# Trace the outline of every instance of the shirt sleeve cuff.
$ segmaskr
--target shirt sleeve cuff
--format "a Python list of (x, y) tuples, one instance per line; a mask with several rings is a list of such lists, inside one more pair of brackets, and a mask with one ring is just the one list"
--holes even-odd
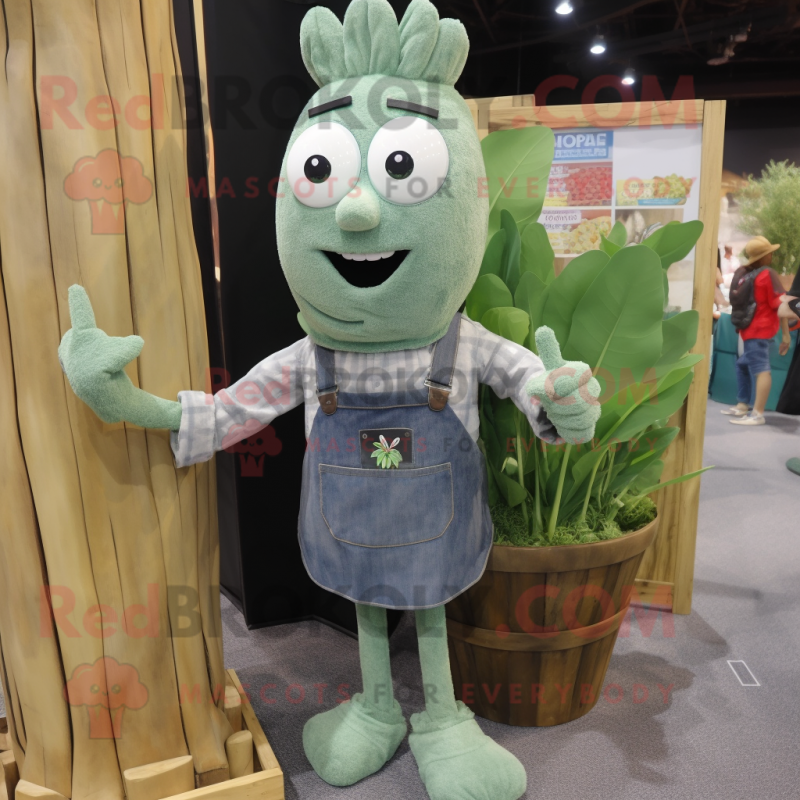
[(180, 430), (171, 432), (170, 441), (177, 468), (184, 467), (209, 460), (217, 450), (215, 418), (215, 404), (213, 395), (198, 391), (181, 391), (178, 395), (182, 410)]
[(554, 425), (548, 417), (544, 408), (538, 399), (529, 396), (526, 415), (535, 435), (543, 441), (549, 444), (560, 444), (564, 441), (560, 436)]
[(550, 444), (562, 444), (564, 441), (553, 424), (549, 419), (543, 407), (540, 406), (539, 416), (537, 421), (538, 427), (537, 434), (538, 438)]

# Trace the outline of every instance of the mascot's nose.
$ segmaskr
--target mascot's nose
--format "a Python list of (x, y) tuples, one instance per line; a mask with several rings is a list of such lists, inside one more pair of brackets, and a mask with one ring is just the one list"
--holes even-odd
[(380, 208), (378, 198), (372, 189), (359, 183), (352, 192), (348, 194), (339, 202), (336, 212), (336, 220), (341, 229), (348, 231), (366, 231), (377, 227), (380, 222)]

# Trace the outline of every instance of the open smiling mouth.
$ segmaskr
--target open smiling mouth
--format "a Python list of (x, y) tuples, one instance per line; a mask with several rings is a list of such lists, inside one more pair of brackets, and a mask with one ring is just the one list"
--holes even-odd
[(397, 250), (371, 254), (338, 253), (330, 251), (323, 251), (340, 275), (350, 284), (359, 288), (367, 288), (377, 286), (385, 282), (397, 269), (408, 254), (409, 250)]

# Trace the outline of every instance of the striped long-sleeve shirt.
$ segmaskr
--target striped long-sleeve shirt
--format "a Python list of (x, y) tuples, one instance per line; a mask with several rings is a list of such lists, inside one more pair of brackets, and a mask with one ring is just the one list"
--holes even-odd
[[(316, 381), (315, 344), (307, 337), (263, 360), (233, 385), (212, 395), (196, 391), (181, 391), (182, 416), (180, 430), (172, 433), (171, 441), (177, 466), (182, 467), (210, 459), (216, 451), (226, 448), (264, 428), (277, 417), (304, 402), (306, 437), (310, 435), (314, 418), (319, 408)], [(529, 397), (524, 388), (529, 380), (545, 371), (541, 360), (530, 351), (488, 331), (478, 323), (462, 317), (453, 387), (448, 403), (473, 439), (477, 441), (479, 434), (478, 392), (480, 384), (487, 384), (500, 398), (510, 398), (526, 416), (538, 437), (551, 443), (558, 441), (558, 434), (538, 401)], [(415, 349), (375, 353), (336, 351), (336, 381), (340, 392), (380, 392), (409, 388), (422, 389), (430, 367), (433, 345)]]

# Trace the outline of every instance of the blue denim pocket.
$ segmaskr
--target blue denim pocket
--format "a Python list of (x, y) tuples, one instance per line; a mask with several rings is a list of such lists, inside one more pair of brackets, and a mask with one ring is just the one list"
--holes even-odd
[(319, 464), (321, 513), (332, 536), (339, 541), (349, 544), (372, 548), (395, 547), (422, 543), (442, 537), (454, 517), (453, 481), (450, 462), (441, 465), (412, 469), (396, 469), (372, 470)]

